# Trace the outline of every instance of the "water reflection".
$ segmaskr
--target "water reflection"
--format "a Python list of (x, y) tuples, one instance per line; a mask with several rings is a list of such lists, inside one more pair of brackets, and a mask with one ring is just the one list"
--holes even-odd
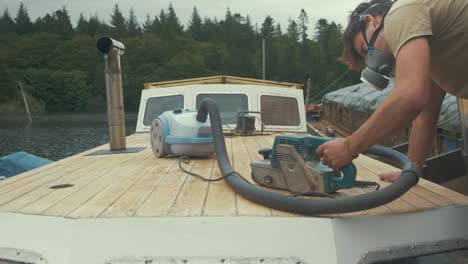
[[(108, 142), (108, 134), (106, 114), (48, 114), (46, 115), (33, 115), (33, 121), (30, 125), (28, 118), (23, 115), (0, 115), (0, 157), (17, 151), (26, 151), (38, 156), (54, 160), (58, 160), (94, 147), (104, 144)], [(126, 129), (127, 135), (133, 134), (135, 130), (137, 115), (136, 113), (128, 113), (126, 116)]]

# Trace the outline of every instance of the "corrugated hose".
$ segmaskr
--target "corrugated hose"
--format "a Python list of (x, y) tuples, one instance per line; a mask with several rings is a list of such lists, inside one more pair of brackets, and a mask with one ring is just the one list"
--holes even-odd
[(211, 98), (207, 98), (202, 101), (198, 110), (196, 119), (201, 122), (206, 122), (209, 113), (212, 132), (214, 140), (217, 160), (221, 172), (229, 186), (237, 193), (251, 201), (274, 209), (298, 214), (309, 215), (332, 214), (348, 213), (358, 211), (374, 208), (388, 203), (398, 198), (405, 193), (419, 181), (420, 173), (416, 166), (408, 157), (401, 153), (381, 146), (374, 146), (369, 149), (368, 153), (388, 159), (402, 169), (402, 174), (400, 178), (386, 187), (376, 191), (354, 196), (332, 199), (310, 199), (284, 195), (258, 188), (254, 185), (249, 183), (238, 173), (234, 171), (229, 161), (226, 149), (220, 115), (217, 105)]

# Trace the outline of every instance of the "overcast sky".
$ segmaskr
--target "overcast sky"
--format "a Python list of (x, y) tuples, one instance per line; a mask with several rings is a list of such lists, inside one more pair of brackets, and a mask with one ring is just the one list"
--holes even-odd
[(296, 19), (303, 7), (309, 16), (310, 28), (312, 28), (316, 21), (320, 18), (325, 18), (341, 24), (345, 26), (349, 12), (353, 10), (362, 0), (171, 0), (61, 0), (0, 0), (0, 10), (2, 11), (7, 8), (12, 16), (15, 16), (20, 2), (23, 2), (27, 8), (30, 17), (34, 20), (38, 17), (66, 6), (70, 14), (73, 24), (75, 24), (81, 12), (87, 17), (93, 14), (97, 13), (100, 18), (105, 19), (108, 23), (114, 4), (117, 3), (123, 12), (125, 16), (128, 16), (128, 10), (133, 7), (138, 18), (139, 22), (143, 22), (147, 14), (153, 17), (160, 12), (161, 9), (166, 9), (171, 2), (175, 10), (182, 23), (186, 25), (193, 10), (193, 7), (196, 6), (201, 16), (222, 19), (228, 6), (234, 14), (234, 11), (244, 16), (250, 15), (252, 22), (260, 27), (264, 19), (267, 15), (271, 15), (275, 21), (280, 23), (283, 30), (286, 28), (289, 18)]

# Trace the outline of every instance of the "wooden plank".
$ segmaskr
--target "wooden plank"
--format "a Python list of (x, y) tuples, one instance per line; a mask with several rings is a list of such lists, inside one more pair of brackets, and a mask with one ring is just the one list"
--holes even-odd
[[(33, 170), (28, 171), (10, 178), (0, 181), (0, 194), (2, 194), (13, 190), (26, 185), (37, 179), (41, 178), (45, 175), (55, 173), (62, 168), (65, 164), (68, 166), (74, 162), (84, 158), (88, 154), (98, 150), (105, 149), (109, 149), (109, 144), (105, 144), (85, 151), (57, 161), (51, 163)], [(140, 136), (135, 134), (127, 137), (127, 143), (132, 143), (136, 140), (140, 140)], [(31, 176), (34, 176), (34, 178), (30, 179)]]
[[(431, 208), (436, 206), (418, 197), (414, 197), (414, 195), (407, 193), (398, 199), (391, 202), (386, 205), (394, 212), (399, 213), (406, 212), (410, 212), (422, 209), (419, 207), (427, 208)], [(366, 168), (366, 163), (359, 158), (353, 161), (356, 165), (358, 169), (358, 173), (368, 180), (377, 182), (381, 185), (382, 189), (392, 183), (381, 181), (378, 177), (378, 175), (371, 171)]]
[(52, 181), (44, 185), (36, 187), (30, 191), (0, 206), (0, 211), (9, 211), (13, 212), (17, 211), (26, 206), (38, 200), (54, 191), (55, 190), (50, 188), (53, 186), (68, 184), (78, 177), (83, 177), (97, 168), (97, 166), (102, 165), (102, 162), (96, 161), (89, 162), (90, 163), (78, 168), (74, 171), (62, 177)]
[(231, 84), (239, 84), (250, 85), (254, 85), (271, 86), (279, 88), (286, 88), (301, 89), (302, 87), (302, 85), (287, 85), (279, 83), (263, 82), (254, 82), (245, 80), (237, 79), (230, 79), (229, 82)]
[[(236, 197), (236, 193), (229, 187), (225, 180), (214, 182), (209, 183), (208, 187), (206, 200), (202, 214), (206, 216), (233, 216), (237, 215)], [(226, 146), (226, 150), (230, 159), (232, 165), (232, 137), (226, 137), (225, 140)], [(222, 176), (217, 162), (215, 161), (211, 176), (211, 178), (218, 178)]]
[(193, 84), (214, 83), (221, 83), (222, 77), (223, 76), (214, 76), (210, 77), (206, 77), (196, 78), (187, 79), (175, 80), (167, 81), (155, 82), (145, 83), (144, 85), (147, 90), (147, 86), (166, 87), (180, 86), (189, 84)]
[[(142, 152), (132, 155), (132, 158), (109, 171), (94, 181), (80, 189), (80, 190), (68, 196), (64, 199), (49, 208), (40, 214), (42, 215), (61, 216), (66, 216), (68, 215), (97, 194), (102, 190), (110, 185), (120, 177), (122, 177), (131, 172), (132, 171), (128, 172), (128, 168), (132, 162), (132, 161), (137, 160), (141, 163), (141, 161), (153, 156), (153, 153)], [(137, 164), (132, 166), (137, 167)]]
[(9, 178), (4, 180), (0, 181), (0, 195), (1, 195), (19, 188), (31, 183), (32, 182), (45, 176), (55, 173), (59, 170), (64, 169), (63, 165), (58, 163), (46, 168), (38, 168)]
[(69, 217), (76, 218), (94, 218), (99, 216), (103, 212), (116, 200), (123, 194), (152, 168), (156, 165), (153, 154), (150, 157), (142, 161), (138, 161), (138, 164), (133, 164), (130, 162), (126, 166), (118, 168), (118, 170), (113, 170), (109, 173), (115, 175), (116, 180), (103, 189), (94, 196), (68, 215)]
[(23, 185), (21, 182), (27, 178), (35, 176), (39, 174), (45, 175), (59, 168), (59, 167), (63, 165), (57, 162), (53, 162), (51, 163), (46, 165), (26, 172), (8, 178), (0, 181), (0, 194), (10, 191)]
[(92, 170), (84, 175), (77, 178), (74, 181), (70, 182), (73, 186), (66, 188), (53, 190), (46, 195), (37, 200), (30, 204), (20, 209), (18, 212), (32, 214), (40, 214), (49, 208), (53, 206), (74, 193), (77, 192), (95, 180), (101, 177), (107, 173), (115, 167), (126, 160), (130, 159), (133, 155), (119, 155), (111, 159), (107, 158), (102, 158), (92, 166)]
[[(135, 215), (138, 216), (167, 216), (171, 208), (180, 192), (182, 187), (188, 176), (187, 174), (179, 169), (178, 166), (172, 166), (170, 170), (162, 176), (163, 178), (161, 182), (157, 186), (154, 190), (147, 198), (136, 212)], [(193, 159), (190, 163), (185, 166), (189, 170), (194, 164)]]
[[(388, 214), (392, 213), (392, 211), (387, 205), (383, 205), (378, 207), (366, 210), (365, 211), (366, 214), (371, 215), (377, 215)], [(373, 192), (375, 191), (375, 188), (374, 187), (364, 188), (353, 187), (352, 189), (354, 189), (359, 190), (359, 194), (361, 194)], [(363, 177), (361, 173), (357, 173), (356, 179), (358, 180), (365, 181), (369, 181), (367, 178)]]
[[(83, 155), (80, 153), (55, 162), (49, 164), (38, 168), (33, 170), (28, 171), (10, 178), (0, 181), (0, 195), (5, 193), (26, 185), (38, 179), (56, 172), (64, 168), (63, 165), (66, 164), (83, 159)], [(88, 153), (94, 150), (89, 150), (83, 153)], [(97, 148), (103, 148), (105, 145), (102, 146)]]
[(455, 191), (449, 189), (445, 187), (421, 178), (418, 184), (422, 187), (435, 193), (459, 205), (467, 205), (468, 203), (468, 196), (466, 196), (462, 194)]
[(153, 191), (161, 182), (168, 172), (173, 166), (177, 166), (175, 157), (170, 159), (165, 158), (163, 159), (156, 159), (154, 168), (153, 168), (147, 173), (134, 185), (127, 191), (103, 213), (100, 217), (116, 217), (133, 216), (138, 209)]
[[(441, 206), (453, 204), (458, 204), (463, 205), (468, 204), (468, 197), (439, 185), (423, 179), (420, 179), (417, 186), (413, 187), (412, 189), (415, 193), (437, 205)], [(361, 155), (361, 159), (366, 163), (364, 165), (377, 173), (392, 171), (398, 170), (398, 168), (392, 166), (385, 163), (380, 162), (369, 157)]]
[[(201, 179), (190, 175), (185, 182), (175, 202), (172, 206), (169, 212), (169, 216), (201, 216), (203, 213), (203, 209), (207, 195), (208, 191), (209, 182), (204, 181)], [(206, 178), (211, 178), (214, 162), (215, 160), (211, 157), (212, 158), (197, 159), (191, 171), (200, 175)]]
[[(253, 184), (255, 183), (250, 176), (251, 172), (250, 167), (250, 159), (248, 155), (246, 155), (247, 150), (245, 146), (241, 137), (232, 137), (233, 159), (233, 166), (235, 170), (239, 173), (248, 181)], [(237, 208), (239, 215), (254, 216), (267, 216), (271, 215), (271, 210), (268, 208), (254, 203), (246, 199), (240, 195), (237, 195)]]
[(198, 84), (240, 84), (261, 85), (272, 86), (284, 88), (289, 88), (302, 89), (303, 85), (302, 84), (282, 82), (264, 80), (248, 78), (241, 77), (227, 76), (224, 75), (220, 76), (205, 77), (188, 79), (177, 80), (158, 82), (145, 83), (143, 88), (147, 89), (152, 88), (181, 86), (185, 85)]
[(68, 175), (78, 169), (89, 164), (90, 158), (84, 157), (74, 162), (69, 166), (64, 166), (60, 167), (60, 169), (45, 175), (41, 177), (29, 177), (21, 182), (25, 184), (8, 192), (4, 193), (0, 196), (0, 205), (3, 205), (13, 200), (34, 190), (49, 183)]

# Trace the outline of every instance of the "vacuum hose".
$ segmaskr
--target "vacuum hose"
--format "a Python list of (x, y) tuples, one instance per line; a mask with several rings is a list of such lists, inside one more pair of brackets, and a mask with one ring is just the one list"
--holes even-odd
[(349, 197), (330, 199), (309, 199), (283, 195), (258, 188), (244, 180), (241, 175), (234, 171), (230, 163), (227, 155), (221, 120), (217, 105), (212, 99), (206, 98), (201, 104), (198, 110), (196, 120), (202, 122), (206, 122), (209, 113), (212, 132), (214, 140), (218, 164), (222, 174), (230, 187), (237, 193), (249, 200), (256, 203), (275, 209), (298, 214), (308, 215), (335, 214), (346, 213), (364, 210), (377, 207), (390, 202), (398, 198), (406, 192), (413, 186), (417, 184), (420, 175), (416, 165), (403, 154), (390, 149), (378, 146), (374, 146), (369, 149), (368, 153), (392, 160), (403, 170), (401, 177), (390, 185), (377, 191)]

